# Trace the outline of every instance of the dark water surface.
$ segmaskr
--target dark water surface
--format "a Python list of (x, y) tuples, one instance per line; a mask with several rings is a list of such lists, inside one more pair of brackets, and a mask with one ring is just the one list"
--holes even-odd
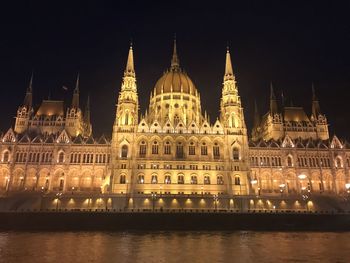
[(0, 262), (16, 263), (53, 262), (160, 262), (295, 262), (350, 262), (349, 256), (350, 252), (350, 233), (288, 232), (242, 232), (111, 232), (0, 232)]

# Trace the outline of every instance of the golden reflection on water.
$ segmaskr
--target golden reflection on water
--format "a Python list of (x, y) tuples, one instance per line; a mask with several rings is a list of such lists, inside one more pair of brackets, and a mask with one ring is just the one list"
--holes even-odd
[(350, 248), (350, 233), (265, 232), (241, 232), (114, 232), (110, 233), (106, 232), (11, 232), (0, 233), (0, 262), (12, 263), (51, 262), (171, 262), (282, 262), (348, 262), (348, 255)]

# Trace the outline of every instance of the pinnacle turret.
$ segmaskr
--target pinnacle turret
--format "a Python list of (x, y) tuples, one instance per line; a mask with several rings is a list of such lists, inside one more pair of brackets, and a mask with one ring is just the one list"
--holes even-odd
[(234, 78), (233, 74), (233, 70), (229, 48), (227, 47), (226, 57), (225, 70), (224, 81), (229, 80), (233, 80)]
[(30, 79), (29, 85), (27, 89), (23, 105), (26, 107), (27, 107), (28, 110), (32, 108), (32, 93), (33, 77), (33, 71)]
[(273, 114), (277, 113), (278, 111), (276, 96), (275, 95), (272, 82), (270, 84), (270, 113)]
[(132, 43), (130, 43), (130, 46), (128, 56), (125, 72), (124, 71), (124, 76), (135, 77), (134, 62), (133, 52)]
[(179, 59), (177, 54), (176, 37), (176, 35), (174, 39), (173, 53), (171, 63), (171, 70), (178, 70), (180, 68)]
[(80, 78), (80, 74), (78, 73), (76, 81), (75, 89), (74, 89), (72, 101), (72, 106), (70, 107), (75, 108), (79, 108), (79, 94), (80, 96), (79, 86)]

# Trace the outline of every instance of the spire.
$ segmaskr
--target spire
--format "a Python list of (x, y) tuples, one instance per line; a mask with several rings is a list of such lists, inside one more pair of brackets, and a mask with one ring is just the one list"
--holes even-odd
[(171, 70), (178, 70), (180, 66), (179, 63), (179, 59), (177, 53), (176, 39), (176, 35), (174, 36), (174, 40), (173, 53), (171, 63)]
[(74, 89), (72, 101), (72, 106), (70, 107), (75, 108), (79, 108), (79, 86), (80, 78), (80, 74), (78, 73), (76, 81), (75, 89)]
[(32, 108), (32, 92), (33, 76), (33, 70), (32, 72), (28, 88), (27, 89), (23, 105), (26, 106), (28, 110)]
[(84, 116), (84, 120), (86, 124), (90, 124), (90, 98), (88, 94), (86, 105), (85, 108)]
[(317, 98), (313, 82), (312, 85), (312, 113), (313, 117), (317, 119), (320, 114), (322, 114), (321, 111), (318, 98)]
[(272, 81), (270, 84), (270, 114), (274, 114), (277, 113), (278, 109), (277, 108), (277, 104), (276, 95), (275, 97)]
[(228, 80), (232, 80), (233, 78), (233, 70), (232, 65), (231, 58), (229, 50), (229, 47), (227, 46), (226, 58), (225, 69), (224, 81)]
[(259, 126), (260, 122), (260, 117), (258, 109), (257, 102), (258, 101), (254, 100), (254, 126), (255, 128)]
[(130, 46), (128, 56), (126, 67), (124, 74), (124, 76), (126, 76), (135, 77), (134, 62), (133, 53), (132, 42), (130, 42)]

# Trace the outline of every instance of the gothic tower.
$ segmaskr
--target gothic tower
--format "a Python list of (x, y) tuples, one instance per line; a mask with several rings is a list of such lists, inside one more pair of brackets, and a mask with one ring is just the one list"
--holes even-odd
[(72, 99), (71, 107), (67, 109), (66, 118), (66, 124), (65, 126), (67, 131), (69, 135), (74, 137), (80, 135), (84, 135), (83, 133), (82, 112), (80, 108), (79, 101), (80, 94), (79, 85), (80, 78), (79, 73), (76, 80), (75, 90), (74, 88)]
[(29, 120), (33, 112), (32, 101), (32, 91), (33, 77), (33, 73), (32, 73), (28, 88), (27, 89), (23, 104), (23, 105), (18, 108), (17, 113), (15, 125), (15, 132), (17, 133), (21, 133), (25, 132), (28, 128), (29, 124)]
[(220, 109), (221, 113), (220, 118), (221, 123), (223, 123), (225, 130), (229, 132), (238, 132), (240, 131), (246, 134), (246, 127), (244, 119), (243, 109), (241, 105), (241, 100), (238, 94), (238, 90), (233, 72), (230, 54), (229, 50), (227, 47), (226, 58), (225, 71), (223, 83), (222, 94)]
[(128, 131), (132, 131), (138, 122), (138, 111), (139, 107), (138, 102), (138, 98), (136, 82), (136, 77), (134, 67), (133, 50), (131, 44), (130, 46), (128, 57), (121, 88), (118, 99), (116, 115), (114, 126), (118, 130)]
[(128, 170), (125, 175), (126, 178), (123, 192), (127, 193), (132, 191), (131, 187), (128, 187), (128, 182), (133, 183), (133, 162), (129, 161), (135, 157), (136, 153), (133, 153), (134, 147), (133, 147), (136, 135), (136, 128), (138, 124), (138, 113), (139, 107), (135, 72), (134, 67), (134, 62), (132, 45), (130, 45), (128, 57), (120, 92), (119, 95), (116, 110), (116, 115), (113, 128), (111, 156), (112, 157), (111, 170), (111, 175), (109, 179), (110, 191), (114, 191), (114, 184), (118, 182), (115, 179), (115, 175), (121, 167)]
[[(225, 72), (223, 82), (221, 105), (221, 111), (220, 120), (224, 127), (225, 133), (225, 143), (230, 147), (227, 147), (229, 158), (226, 162), (227, 169), (232, 171), (229, 177), (231, 180), (228, 185), (228, 193), (238, 192), (241, 194), (249, 192), (249, 172), (248, 141), (246, 125), (245, 124), (243, 110), (240, 97), (238, 93), (238, 89), (233, 71), (229, 49), (227, 49), (226, 55)], [(240, 178), (238, 183), (237, 181), (236, 177)], [(243, 184), (246, 187), (242, 187)]]
[(313, 84), (312, 86), (312, 110), (311, 121), (313, 121), (316, 127), (317, 137), (322, 140), (328, 140), (329, 138), (328, 125), (326, 116), (321, 112), (319, 101), (316, 95), (315, 90)]

